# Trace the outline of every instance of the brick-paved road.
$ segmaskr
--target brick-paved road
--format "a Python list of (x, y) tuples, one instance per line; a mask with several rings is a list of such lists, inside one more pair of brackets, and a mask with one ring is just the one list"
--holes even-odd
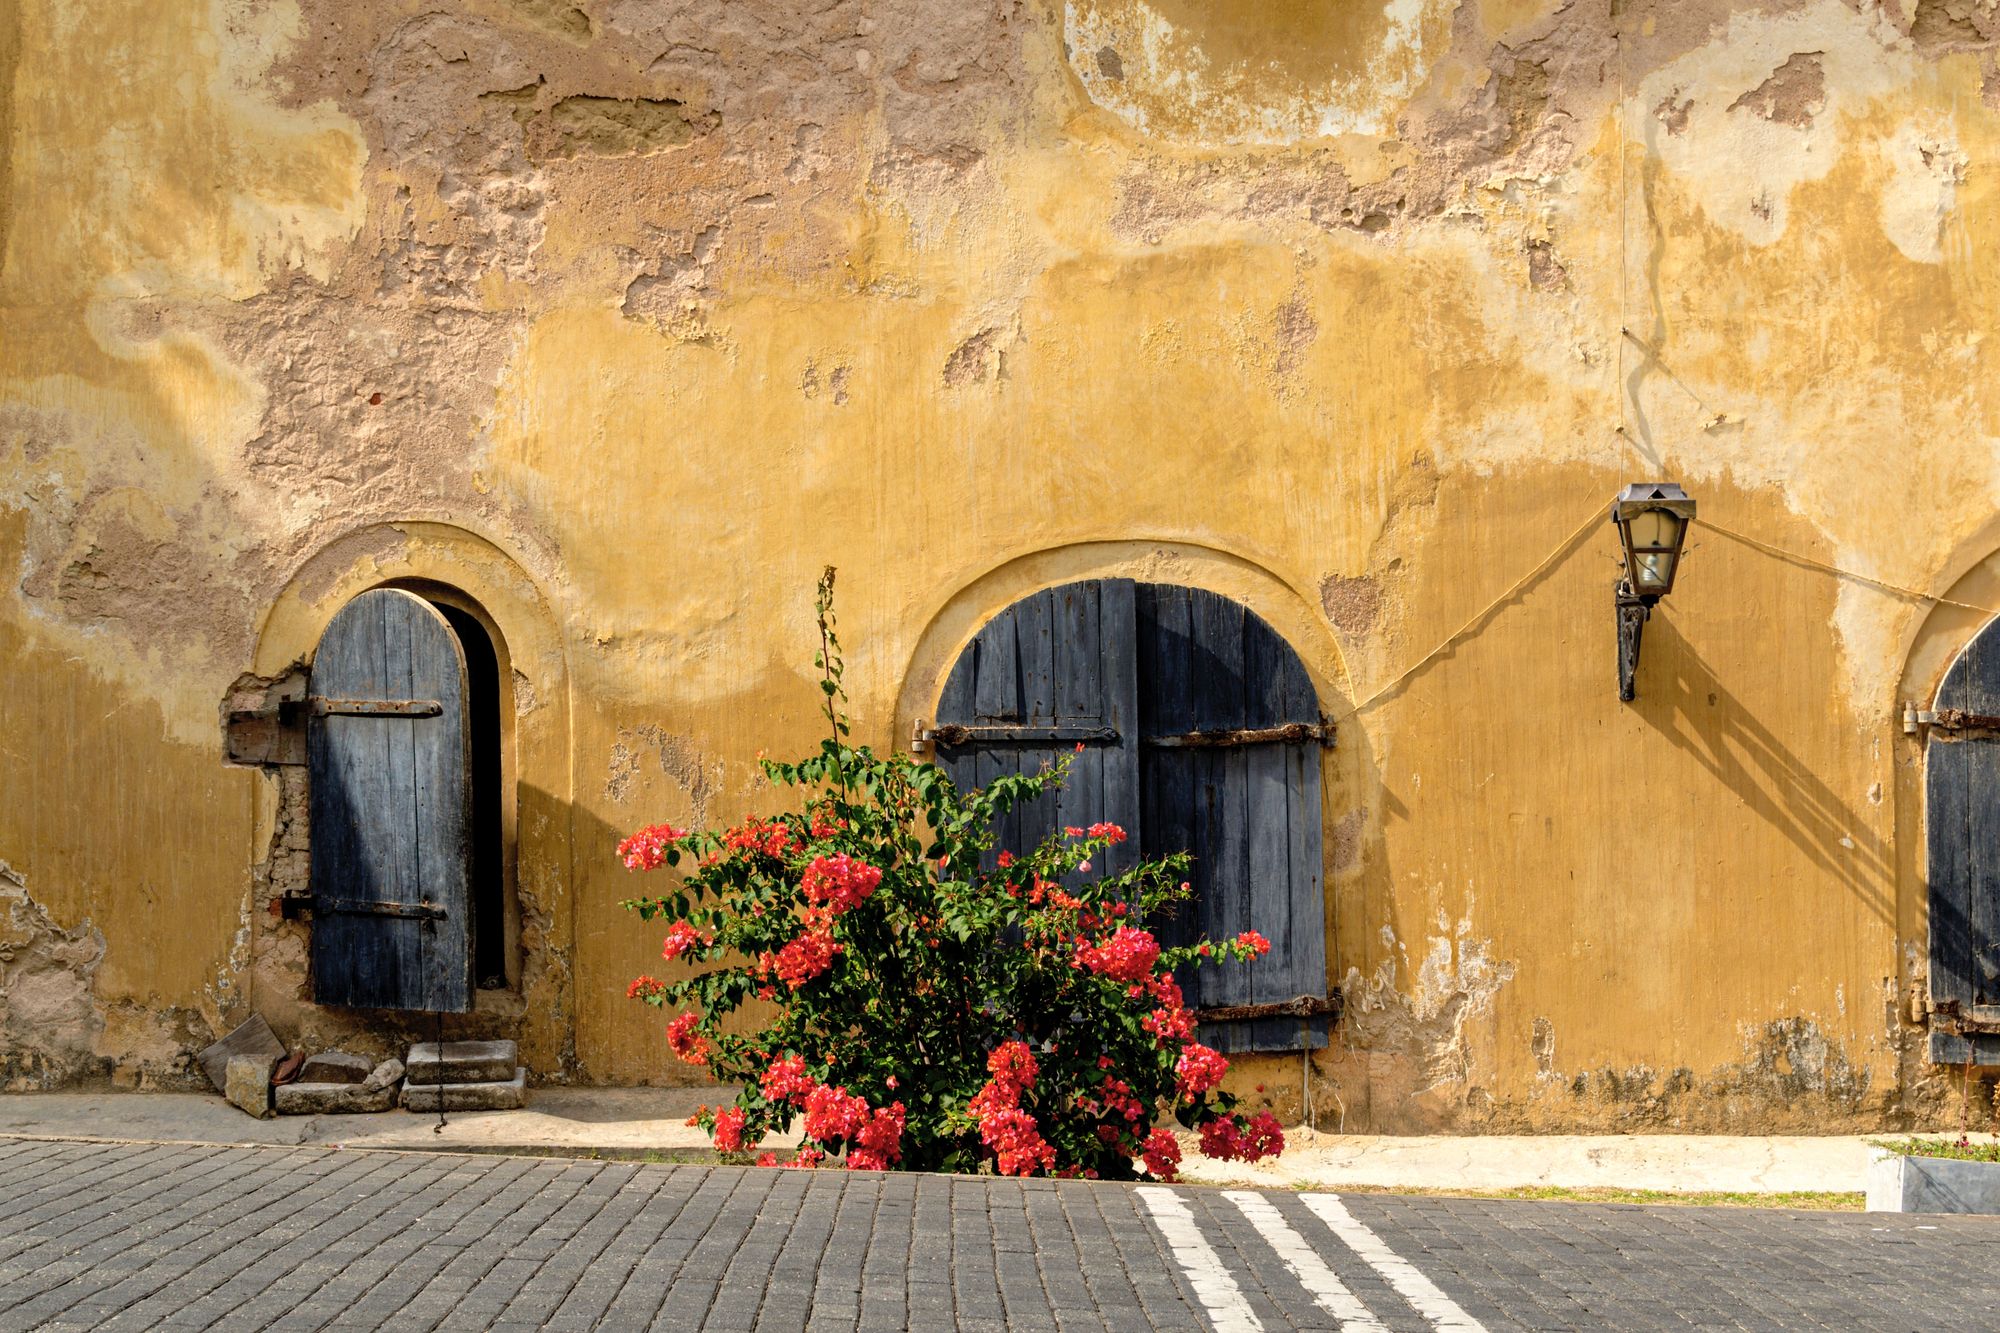
[(1967, 1329), (2000, 1329), (2000, 1219), (1935, 1218), (1170, 1189), (295, 1148), (114, 1145), (0, 1139), (0, 1328), (553, 1329), (1031, 1329), (1262, 1328)]

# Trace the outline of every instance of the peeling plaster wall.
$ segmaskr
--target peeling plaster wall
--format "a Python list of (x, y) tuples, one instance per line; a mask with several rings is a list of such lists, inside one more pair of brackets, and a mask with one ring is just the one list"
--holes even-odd
[[(2000, 596), (1992, 576), (2000, 403), (1988, 340), (2000, 306), (2000, 18), (1987, 0), (1389, 0), (1379, 6), (1134, 0), (649, 5), (632, 0), (476, 0), (441, 11), (398, 0), (215, 0), (189, 5), (28, 0), (0, 16), (0, 775), (1, 1067), (10, 1086), (183, 1080), (187, 1051), (254, 1007), (299, 1041), (401, 1039), (304, 1001), (304, 933), (264, 907), (305, 872), (298, 774), (223, 765), (217, 701), (296, 666), (344, 598), (391, 577), (453, 585), (491, 611), (512, 655), (524, 992), (480, 1023), (518, 1030), (538, 1077), (612, 1083), (685, 1079), (623, 983), (657, 962), (657, 940), (615, 906), (631, 890), (609, 847), (647, 819), (730, 819), (761, 798), (753, 759), (815, 738), (808, 592), (821, 564), (839, 564), (857, 717), (877, 745), (904, 737), (979, 621), (1034, 586), (1100, 572), (1183, 578), (1242, 597), (1295, 643), (1341, 725), (1326, 781), (1330, 960), (1351, 1008), (1313, 1073), (1315, 1117), (1355, 1129), (1856, 1128), (1956, 1120), (1962, 1090), (1922, 1062), (1921, 787), (1895, 716), (1972, 628), (1882, 584)], [(1682, 586), (1651, 623), (1637, 702), (1614, 699), (1607, 497), (1628, 479), (1683, 480), (1703, 507)], [(1290, 1107), (1305, 1093), (1297, 1059), (1248, 1060), (1231, 1077)]]

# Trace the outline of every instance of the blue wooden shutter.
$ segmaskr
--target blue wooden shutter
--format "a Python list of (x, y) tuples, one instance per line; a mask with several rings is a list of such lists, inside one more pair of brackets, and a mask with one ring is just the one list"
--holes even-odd
[(463, 1012), (471, 1007), (471, 960), (468, 880), (470, 789), (465, 667), (461, 647), (443, 616), (420, 598), (401, 590), (381, 589), (361, 594), (338, 612), (322, 637), (312, 665), (308, 725), (313, 912), (312, 967), (315, 1002), (351, 1007)]
[(1111, 821), (1135, 835), (1094, 863), (1089, 879), (1119, 873), (1136, 865), (1139, 820), (1134, 612), (1134, 584), (1128, 580), (1092, 580), (1047, 590), (1017, 602), (986, 625), (957, 661), (940, 698), (937, 761), (961, 788), (984, 787), (1001, 775), (1029, 773), (1068, 754), (1073, 759), (1069, 780), (1060, 791), (1009, 813), (997, 831), (997, 850), (1025, 851), (1059, 828)]
[(1981, 630), (1948, 671), (1934, 703), (1942, 724), (1931, 730), (1926, 755), (1926, 826), (1929, 914), (1929, 987), (1938, 1008), (1970, 1020), (2000, 1022), (2000, 621)]
[[(1193, 900), (1159, 928), (1164, 940), (1178, 944), (1199, 935), (1220, 940), (1253, 928), (1271, 939), (1271, 953), (1255, 963), (1194, 968), (1182, 979), (1190, 1004), (1197, 1009), (1326, 997), (1320, 747), (1316, 738), (1191, 747), (1173, 743), (1190, 733), (1259, 730), (1320, 723), (1316, 691), (1295, 653), (1264, 621), (1229, 599), (1205, 591), (1169, 585), (1141, 585), (1137, 601), (1141, 741), (1142, 853), (1150, 857), (1182, 850), (1192, 853)], [(1201, 1039), (1223, 1051), (1292, 1050), (1326, 1045), (1325, 1019), (1270, 1018), (1203, 1025)]]

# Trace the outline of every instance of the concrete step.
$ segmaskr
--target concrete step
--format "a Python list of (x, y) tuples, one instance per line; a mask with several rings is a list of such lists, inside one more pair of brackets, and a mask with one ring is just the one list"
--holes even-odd
[(444, 1043), (426, 1042), (412, 1045), (406, 1062), (406, 1076), (411, 1083), (432, 1084), (474, 1084), (509, 1080), (519, 1064), (518, 1044), (510, 1040), (498, 1041), (461, 1041)]
[(516, 1067), (510, 1080), (435, 1084), (422, 1084), (412, 1081), (404, 1083), (401, 1101), (405, 1109), (414, 1112), (436, 1112), (441, 1094), (445, 1112), (517, 1109), (526, 1104), (525, 1069)]

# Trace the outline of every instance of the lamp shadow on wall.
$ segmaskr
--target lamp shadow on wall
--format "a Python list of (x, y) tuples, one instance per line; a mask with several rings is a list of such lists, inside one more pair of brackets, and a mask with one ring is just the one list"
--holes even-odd
[(1629, 706), (1749, 807), (1758, 817), (1780, 831), (1827, 877), (1846, 887), (1880, 923), (1894, 924), (1894, 870), (1890, 847), (1881, 836), (1722, 682), (1668, 618), (1656, 611), (1646, 630), (1646, 654), (1641, 663), (1637, 699)]

